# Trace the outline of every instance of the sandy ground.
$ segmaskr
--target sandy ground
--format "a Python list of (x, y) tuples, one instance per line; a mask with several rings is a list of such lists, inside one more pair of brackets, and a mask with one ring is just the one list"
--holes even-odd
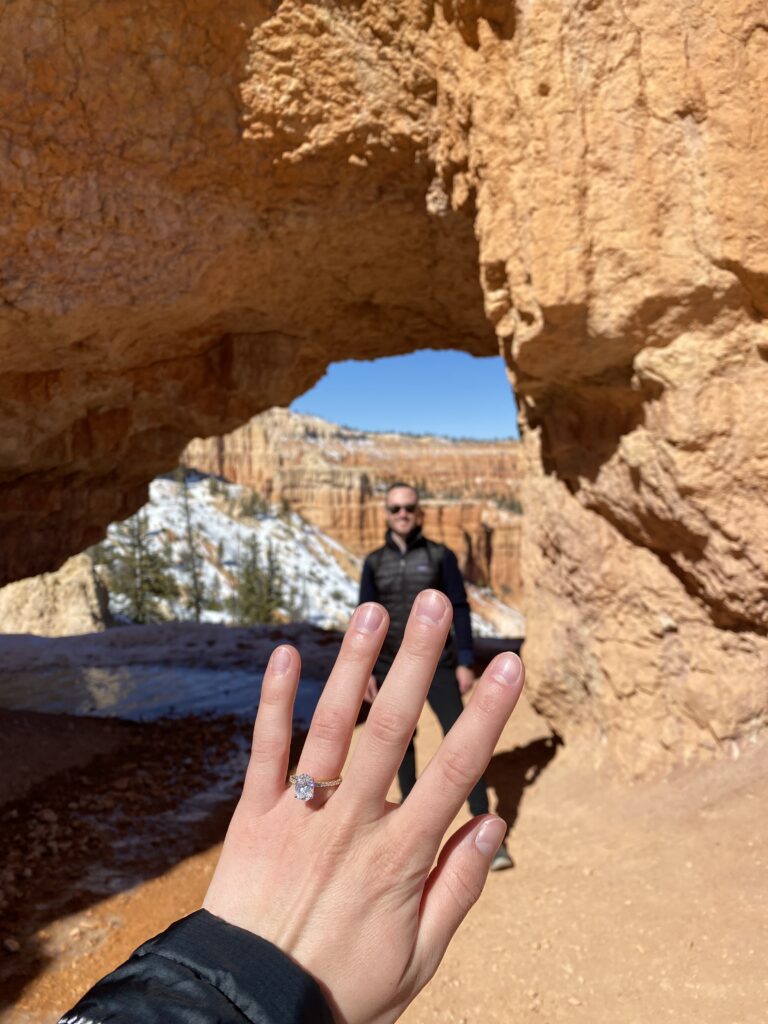
[[(519, 710), (502, 737), (488, 775), (502, 814), (513, 823), (510, 844), (517, 868), (492, 876), (480, 901), (463, 926), (434, 981), (405, 1014), (407, 1024), (438, 1022), (652, 1024), (666, 1020), (696, 1024), (765, 1024), (768, 1017), (768, 745), (764, 744), (739, 758), (683, 771), (666, 780), (628, 786), (592, 769), (588, 752), (553, 745), (540, 719), (526, 706)], [(178, 822), (179, 841), (170, 841), (167, 822), (179, 795), (209, 786), (212, 763), (231, 754), (233, 726), (192, 724), (169, 733), (141, 727), (118, 746), (86, 766), (63, 768), (2, 812), (4, 909), (0, 979), (3, 1024), (51, 1024), (92, 983), (145, 939), (199, 905), (216, 860), (225, 814)], [(84, 865), (110, 865), (119, 847), (114, 838), (131, 835), (133, 862), (106, 871), (115, 894), (100, 896), (98, 877), (82, 885)], [(425, 712), (417, 740), (422, 765), (440, 736), (430, 713)], [(100, 830), (100, 809), (112, 825)]]

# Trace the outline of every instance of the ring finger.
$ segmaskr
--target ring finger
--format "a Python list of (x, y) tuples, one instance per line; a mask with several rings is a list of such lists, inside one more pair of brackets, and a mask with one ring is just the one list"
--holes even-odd
[[(344, 638), (340, 652), (314, 713), (307, 738), (299, 760), (297, 774), (307, 774), (317, 781), (335, 779), (340, 775), (347, 755), (365, 689), (386, 633), (389, 619), (385, 610), (379, 604), (367, 603), (356, 609)], [(320, 790), (318, 795), (332, 792)]]

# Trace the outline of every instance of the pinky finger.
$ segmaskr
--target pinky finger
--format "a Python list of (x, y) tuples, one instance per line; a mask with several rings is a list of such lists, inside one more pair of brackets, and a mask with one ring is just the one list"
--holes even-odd
[(443, 849), (427, 881), (422, 899), (419, 927), (413, 962), (421, 975), (421, 983), (425, 984), (435, 972), (450, 942), (462, 921), (479, 897), (485, 884), (491, 863), (506, 833), (506, 823), (496, 816), (486, 815), (469, 822), (453, 835)]
[(294, 648), (284, 644), (273, 651), (264, 676), (253, 734), (252, 748), (244, 785), (244, 797), (252, 806), (265, 810), (272, 806), (284, 791), (289, 759), (294, 705), (300, 674), (300, 656)]

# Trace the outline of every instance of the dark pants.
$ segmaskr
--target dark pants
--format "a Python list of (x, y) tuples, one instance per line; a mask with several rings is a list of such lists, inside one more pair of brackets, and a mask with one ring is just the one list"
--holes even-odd
[[(444, 734), (448, 732), (463, 711), (463, 703), (454, 669), (438, 667), (427, 695), (428, 702), (438, 719)], [(416, 760), (413, 736), (398, 771), (398, 779), (404, 801), (416, 783)], [(473, 815), (488, 813), (489, 805), (484, 780), (482, 776), (470, 793), (468, 799), (469, 808)]]

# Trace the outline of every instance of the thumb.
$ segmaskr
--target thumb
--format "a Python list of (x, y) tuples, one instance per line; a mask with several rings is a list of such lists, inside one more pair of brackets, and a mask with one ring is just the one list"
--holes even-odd
[(470, 821), (452, 836), (441, 852), (436, 865), (428, 877), (422, 898), (419, 927), (413, 958), (415, 967), (422, 975), (422, 985), (432, 977), (457, 929), (482, 892), (492, 860), (506, 834), (507, 826), (503, 820), (493, 815), (484, 815)]

